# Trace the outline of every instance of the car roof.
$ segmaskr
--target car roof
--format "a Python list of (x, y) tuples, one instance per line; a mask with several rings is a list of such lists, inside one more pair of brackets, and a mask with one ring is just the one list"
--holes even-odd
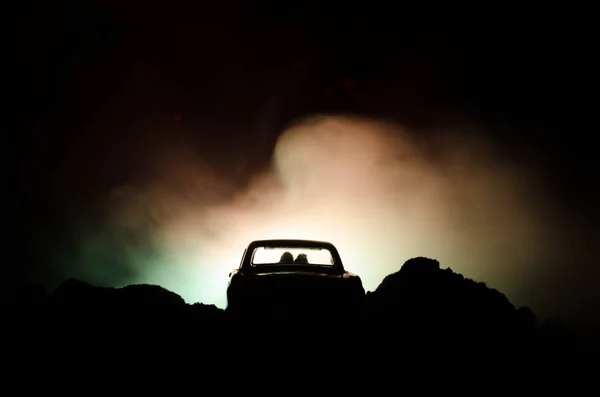
[(336, 250), (335, 246), (331, 242), (313, 240), (293, 239), (271, 239), (269, 240), (257, 240), (253, 241), (249, 244), (249, 248), (262, 247), (287, 247), (292, 248), (296, 247), (303, 248), (326, 248), (332, 250)]

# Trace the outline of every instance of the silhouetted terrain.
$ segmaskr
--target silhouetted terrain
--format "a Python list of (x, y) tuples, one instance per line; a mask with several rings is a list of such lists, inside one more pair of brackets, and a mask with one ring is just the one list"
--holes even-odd
[(447, 269), (441, 270), (437, 261), (425, 258), (415, 258), (406, 262), (399, 271), (386, 277), (377, 289), (366, 294), (363, 307), (349, 319), (328, 321), (336, 317), (304, 318), (296, 322), (293, 316), (272, 316), (268, 318), (252, 318), (236, 317), (212, 305), (188, 304), (178, 295), (158, 286), (146, 285), (133, 285), (122, 288), (99, 288), (74, 279), (67, 280), (49, 295), (42, 286), (29, 285), (12, 294), (8, 303), (8, 329), (15, 331), (12, 340), (30, 356), (38, 353), (87, 358), (129, 352), (130, 358), (141, 352), (154, 355), (162, 352), (172, 357), (193, 355), (204, 361), (215, 358), (226, 360), (255, 360), (270, 353), (290, 357), (300, 353), (318, 355), (322, 366), (335, 362), (339, 365), (362, 362), (370, 368), (388, 368), (417, 360), (468, 360), (471, 365), (486, 365), (509, 360), (513, 368), (533, 366), (549, 368), (593, 353), (593, 337), (586, 339), (578, 337), (553, 323), (538, 324), (534, 314), (527, 308), (515, 308), (502, 293)]

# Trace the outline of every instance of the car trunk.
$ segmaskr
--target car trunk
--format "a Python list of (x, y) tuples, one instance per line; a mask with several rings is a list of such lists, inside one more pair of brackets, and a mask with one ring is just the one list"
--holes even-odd
[(275, 273), (256, 274), (252, 276), (252, 298), (256, 304), (263, 306), (283, 306), (287, 308), (299, 308), (303, 307), (318, 308), (326, 308), (333, 304), (337, 305), (342, 304), (345, 298), (344, 289), (346, 284), (340, 274), (323, 274), (304, 272), (279, 272)]

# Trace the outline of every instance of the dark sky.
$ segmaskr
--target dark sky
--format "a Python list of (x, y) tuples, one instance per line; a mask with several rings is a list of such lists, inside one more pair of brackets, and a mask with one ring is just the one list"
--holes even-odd
[[(8, 281), (41, 280), (51, 284), (68, 275), (67, 252), (78, 245), (83, 223), (87, 232), (103, 216), (98, 203), (110, 189), (159, 179), (168, 147), (186, 147), (216, 174), (240, 188), (268, 165), (279, 133), (295, 118), (316, 113), (343, 113), (395, 120), (413, 129), (426, 142), (433, 131), (469, 125), (484, 126), (488, 141), (508, 160), (534, 164), (546, 187), (544, 201), (536, 204), (557, 208), (577, 227), (553, 231), (558, 241), (571, 239), (572, 262), (554, 268), (542, 294), (549, 300), (552, 288), (564, 289), (547, 308), (562, 313), (597, 296), (592, 285), (600, 279), (593, 251), (598, 244), (598, 197), (594, 123), (590, 124), (592, 94), (591, 29), (584, 12), (559, 9), (457, 9), (418, 12), (396, 4), (380, 5), (308, 6), (300, 2), (276, 7), (240, 1), (219, 6), (98, 1), (72, 1), (57, 5), (30, 3), (13, 8), (9, 33), (8, 122), (7, 168), (11, 187), (5, 197), (11, 233), (7, 243), (13, 265), (4, 265)], [(559, 300), (583, 290), (581, 299)], [(592, 309), (581, 309), (586, 321), (593, 317)]]

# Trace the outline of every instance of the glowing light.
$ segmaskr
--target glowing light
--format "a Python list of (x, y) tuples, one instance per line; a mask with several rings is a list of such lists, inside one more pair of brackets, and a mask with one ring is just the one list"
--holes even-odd
[(120, 189), (108, 206), (112, 210), (106, 233), (88, 239), (81, 268), (93, 275), (113, 257), (133, 274), (127, 281), (159, 284), (180, 294), (188, 302), (213, 303), (223, 308), (226, 304), (225, 291), (229, 272), (238, 267), (244, 250), (251, 241), (267, 239), (299, 239), (329, 241), (336, 246), (346, 269), (361, 276), (366, 290), (374, 290), (385, 276), (398, 270), (408, 258), (428, 255), (468, 277), (487, 282), (510, 295), (513, 284), (507, 274), (522, 280), (525, 271), (530, 278), (534, 270), (524, 265), (554, 256), (547, 244), (549, 227), (542, 227), (549, 217), (532, 204), (539, 202), (522, 192), (528, 192), (529, 182), (522, 179), (523, 171), (514, 172), (508, 167), (487, 167), (469, 156), (463, 144), (442, 146), (434, 162), (422, 154), (437, 148), (423, 149), (397, 125), (337, 117), (312, 119), (292, 127), (279, 138), (274, 151), (272, 169), (257, 177), (242, 191), (236, 190), (232, 183), (193, 157), (186, 157), (188, 151), (175, 149), (160, 158), (160, 178), (150, 186)]

